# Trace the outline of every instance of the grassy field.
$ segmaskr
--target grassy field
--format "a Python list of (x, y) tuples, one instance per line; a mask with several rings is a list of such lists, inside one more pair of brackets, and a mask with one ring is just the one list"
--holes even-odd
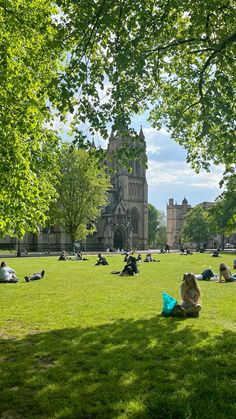
[[(123, 256), (110, 254), (108, 258), (109, 266), (94, 266), (96, 256), (88, 256), (88, 261), (73, 261), (59, 262), (56, 257), (24, 258), (7, 259), (8, 264), (15, 269), (20, 279), (18, 284), (0, 284), (0, 384), (0, 417), (4, 419), (33, 418), (116, 418), (195, 419), (199, 418), (220, 419), (236, 417), (236, 283), (223, 284), (204, 281), (200, 282), (203, 309), (198, 319), (163, 318), (160, 314), (162, 307), (162, 290), (179, 299), (179, 288), (184, 272), (189, 271), (200, 274), (207, 266), (217, 273), (219, 263), (225, 261), (231, 268), (235, 255), (223, 255), (219, 258), (213, 258), (208, 254), (195, 254), (191, 256), (181, 256), (177, 254), (158, 255), (160, 263), (140, 263), (140, 275), (133, 277), (121, 277), (111, 274), (112, 270), (123, 269)], [(24, 282), (24, 276), (42, 269), (46, 271), (44, 279), (29, 283)]]

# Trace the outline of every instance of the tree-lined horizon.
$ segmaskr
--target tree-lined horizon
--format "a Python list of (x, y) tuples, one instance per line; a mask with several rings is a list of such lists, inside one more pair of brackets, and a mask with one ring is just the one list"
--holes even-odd
[[(51, 128), (54, 116), (66, 122), (69, 112), (71, 120), (71, 135), (80, 146), (86, 140), (80, 128), (83, 123), (89, 124), (91, 133), (98, 131), (103, 137), (107, 137), (107, 124), (111, 123), (116, 128), (128, 126), (131, 116), (150, 108), (150, 123), (155, 127), (166, 126), (174, 140), (187, 150), (187, 160), (197, 172), (202, 169), (210, 170), (210, 164), (222, 164), (225, 169), (223, 181), (226, 191), (219, 201), (220, 208), (224, 202), (235, 202), (235, 49), (236, 33), (235, 28), (236, 8), (234, 0), (195, 1), (159, 0), (89, 0), (85, 1), (61, 0), (8, 0), (0, 2), (0, 64), (1, 68), (0, 111), (0, 151), (1, 155), (0, 206), (0, 233), (21, 236), (28, 231), (34, 231), (45, 223), (47, 210), (56, 193), (55, 184), (56, 162), (59, 134)], [(226, 228), (235, 230), (235, 210)]]

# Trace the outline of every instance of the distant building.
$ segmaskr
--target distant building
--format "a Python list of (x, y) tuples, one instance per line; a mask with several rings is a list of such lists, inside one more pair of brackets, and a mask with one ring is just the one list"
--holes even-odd
[[(192, 208), (185, 196), (181, 204), (177, 204), (172, 198), (169, 199), (169, 203), (167, 205), (167, 241), (169, 245), (173, 248), (178, 248), (182, 242), (181, 235), (181, 230), (183, 229), (185, 222), (185, 218), (187, 214)], [(218, 234), (214, 234), (211, 238), (207, 244), (207, 248), (223, 248), (221, 247), (231, 248), (235, 247), (236, 240), (236, 236), (234, 233), (228, 237)], [(208, 209), (213, 203), (205, 201), (206, 202), (199, 203), (204, 209)], [(193, 242), (192, 245), (196, 245)]]
[(174, 203), (174, 202), (173, 198), (169, 198), (169, 202), (167, 205), (167, 243), (172, 247), (179, 247), (181, 240), (181, 231), (184, 225), (185, 221), (185, 217), (188, 212), (192, 209), (191, 205), (189, 205), (187, 200), (188, 199), (184, 198), (181, 204)]

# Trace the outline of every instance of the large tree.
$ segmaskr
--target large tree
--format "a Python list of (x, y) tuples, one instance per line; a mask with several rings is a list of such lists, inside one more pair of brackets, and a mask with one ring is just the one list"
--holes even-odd
[(204, 248), (204, 244), (207, 243), (210, 236), (210, 229), (211, 225), (208, 219), (208, 215), (207, 210), (203, 209), (201, 205), (198, 205), (191, 210), (187, 213), (184, 226), (181, 232), (181, 239), (187, 242), (196, 243), (198, 249)]
[(154, 126), (166, 125), (174, 139), (186, 148), (188, 155), (187, 159), (197, 171), (202, 167), (209, 170), (210, 162), (224, 165), (226, 170), (230, 172), (231, 178), (235, 176), (235, 73), (235, 52), (236, 33), (235, 29), (236, 7), (234, 0), (184, 0), (180, 2), (176, 0), (88, 0), (84, 2), (68, 0), (61, 0), (57, 2), (65, 16), (63, 30), (67, 35), (67, 47), (71, 52), (66, 75), (61, 77), (61, 86), (68, 109), (75, 110), (75, 121), (90, 121), (92, 128), (101, 130), (104, 135), (104, 126), (108, 120), (114, 120), (116, 125), (128, 123), (130, 119), (130, 114), (141, 111), (151, 105), (150, 120)]
[(52, 221), (57, 222), (66, 232), (69, 236), (72, 243), (76, 240), (83, 238), (97, 230), (95, 229), (96, 220), (99, 216), (102, 208), (107, 202), (107, 197), (106, 193), (111, 184), (103, 166), (102, 168), (97, 158), (93, 153), (73, 147), (66, 143), (61, 146), (60, 163), (60, 180), (57, 187), (58, 197), (57, 203), (52, 210)]
[(54, 83), (58, 68), (58, 63), (62, 47), (58, 41), (59, 31), (52, 18), (57, 9), (48, 0), (6, 0), (0, 2), (0, 156), (0, 234), (14, 236), (22, 238), (26, 232), (31, 231), (37, 232), (44, 223), (46, 218), (46, 213), (50, 202), (55, 196), (54, 184), (56, 176), (57, 150), (57, 134), (50, 128), (51, 114), (49, 104), (49, 96), (53, 96), (55, 89)]

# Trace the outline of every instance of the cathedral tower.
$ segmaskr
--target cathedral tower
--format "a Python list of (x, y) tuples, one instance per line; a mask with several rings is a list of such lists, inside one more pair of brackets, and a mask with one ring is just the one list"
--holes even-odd
[[(97, 231), (94, 235), (87, 238), (86, 243), (86, 250), (106, 250), (107, 248), (124, 250), (137, 249), (146, 249), (148, 245), (148, 189), (146, 179), (146, 171), (145, 167), (146, 155), (146, 147), (145, 138), (141, 127), (139, 134), (134, 136), (134, 140), (130, 139), (128, 130), (120, 131), (112, 131), (110, 136), (107, 150), (109, 158), (108, 166), (111, 170), (111, 182), (113, 187), (109, 192), (109, 203), (103, 210), (100, 218), (97, 224)], [(129, 168), (124, 166), (117, 154), (123, 147), (134, 148), (138, 150), (139, 159), (129, 161)]]

